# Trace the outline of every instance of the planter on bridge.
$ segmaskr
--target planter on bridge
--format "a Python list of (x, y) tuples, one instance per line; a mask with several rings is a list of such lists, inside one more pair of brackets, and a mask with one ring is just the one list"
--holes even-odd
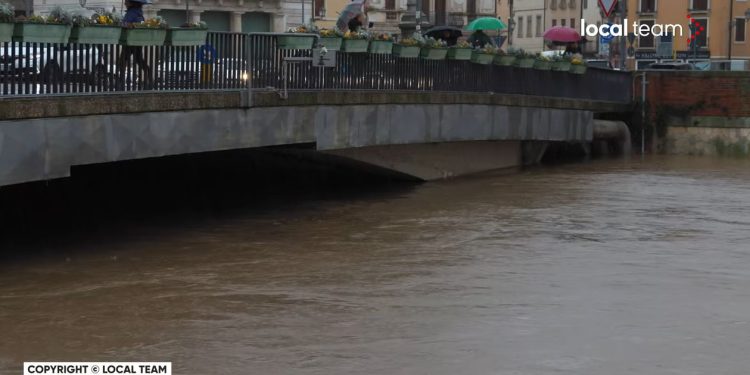
[(167, 33), (167, 29), (147, 28), (127, 28), (122, 31), (120, 43), (127, 46), (159, 46), (164, 45)]
[(419, 57), (420, 53), (420, 47), (415, 45), (410, 45), (394, 44), (393, 47), (393, 55), (400, 58), (415, 58)]
[(483, 53), (479, 51), (472, 51), (471, 60), (474, 63), (484, 65), (488, 65), (492, 63), (494, 59), (495, 55), (487, 53)]
[(16, 23), (14, 29), (13, 40), (21, 42), (46, 43), (57, 43), (66, 44), (68, 43), (71, 31), (71, 25), (42, 23), (27, 23)]
[(369, 42), (368, 52), (374, 54), (391, 54), (393, 49), (393, 42), (388, 40), (373, 40)]
[(296, 35), (293, 33), (288, 33), (290, 34), (277, 36), (277, 48), (287, 50), (291, 49), (293, 50), (306, 49), (312, 49), (316, 36), (312, 35), (306, 35), (304, 34)]
[(342, 45), (342, 51), (350, 53), (365, 53), (368, 51), (369, 41), (365, 39), (344, 39)]
[(443, 48), (423, 47), (420, 51), (419, 56), (424, 59), (429, 60), (445, 60), (448, 52), (448, 48)]
[(449, 48), (447, 54), (447, 58), (451, 60), (471, 60), (472, 54), (472, 48)]
[(586, 65), (580, 64), (571, 64), (569, 72), (574, 74), (578, 74), (580, 75), (585, 74), (585, 73), (587, 69)]
[(0, 43), (5, 42), (10, 42), (12, 39), (14, 32), (14, 24), (12, 23), (0, 23)]
[(516, 59), (515, 63), (514, 63), (516, 67), (525, 68), (531, 68), (533, 67), (535, 63), (535, 59), (532, 57), (521, 57)]
[(504, 66), (512, 66), (516, 60), (516, 56), (512, 55), (498, 55), (496, 56), (495, 56), (493, 61), (495, 65)]
[(318, 41), (320, 46), (325, 48), (330, 51), (340, 51), (342, 48), (342, 43), (343, 39), (339, 37), (321, 37)]
[(542, 60), (538, 59), (534, 61), (533, 67), (534, 69), (539, 70), (547, 71), (551, 70), (552, 66), (552, 62), (550, 61)]
[(205, 44), (207, 36), (208, 30), (204, 28), (187, 27), (185, 28), (170, 28), (167, 33), (166, 40), (166, 44), (174, 46), (200, 46)]
[(73, 27), (70, 36), (70, 43), (91, 44), (116, 44), (120, 41), (122, 30), (121, 26), (112, 26), (91, 25), (87, 26), (77, 26)]
[(568, 61), (555, 61), (552, 66), (552, 70), (554, 71), (567, 72), (569, 71), (571, 67), (571, 63)]

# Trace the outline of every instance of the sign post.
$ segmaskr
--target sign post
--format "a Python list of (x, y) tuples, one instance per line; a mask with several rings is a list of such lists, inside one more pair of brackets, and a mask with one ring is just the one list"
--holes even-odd
[(598, 0), (599, 5), (604, 13), (606, 17), (609, 17), (613, 10), (618, 0)]

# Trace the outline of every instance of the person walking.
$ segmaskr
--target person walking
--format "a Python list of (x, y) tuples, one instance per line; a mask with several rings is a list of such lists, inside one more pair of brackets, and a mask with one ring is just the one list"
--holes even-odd
[(493, 45), (491, 38), (481, 30), (477, 30), (466, 40), (475, 48), (481, 48), (488, 44)]
[[(124, 46), (117, 63), (117, 67), (120, 80), (121, 89), (124, 89), (126, 67), (130, 64), (131, 56), (134, 64), (139, 68), (140, 75), (143, 79), (145, 89), (151, 89), (153, 86), (153, 81), (151, 69), (144, 58), (143, 47)], [(122, 20), (122, 27), (131, 28), (136, 24), (145, 21), (142, 8), (144, 0), (125, 0), (125, 5), (127, 10)]]
[(359, 32), (364, 25), (365, 19), (364, 14), (360, 13), (353, 18), (348, 22), (348, 29), (352, 32)]

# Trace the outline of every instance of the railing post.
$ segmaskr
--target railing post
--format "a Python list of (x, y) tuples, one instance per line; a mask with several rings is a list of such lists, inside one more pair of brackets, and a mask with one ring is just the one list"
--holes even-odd
[(253, 104), (253, 78), (254, 72), (251, 57), (252, 59), (252, 43), (250, 34), (245, 34), (246, 42), (245, 55), (246, 61), (245, 65), (247, 70), (247, 76), (245, 96), (244, 100), (244, 104), (245, 108), (250, 108)]

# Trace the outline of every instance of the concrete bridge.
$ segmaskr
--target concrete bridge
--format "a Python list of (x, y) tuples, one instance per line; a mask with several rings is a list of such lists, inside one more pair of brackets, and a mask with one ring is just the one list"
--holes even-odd
[[(474, 63), (468, 61), (403, 58), (391, 54), (337, 53), (334, 66), (313, 66), (310, 50), (288, 50), (278, 47), (278, 34), (209, 33), (206, 42), (220, 56), (214, 62), (187, 63), (200, 47), (153, 46), (143, 47), (144, 62), (113, 67), (113, 60), (124, 52), (121, 45), (70, 46), (5, 43), (0, 48), (4, 61), (13, 61), (0, 76), (0, 186), (68, 177), (73, 166), (194, 153), (276, 146), (301, 146), (340, 161), (363, 163), (427, 180), (538, 162), (549, 144), (556, 142), (590, 145), (595, 134), (605, 137), (618, 137), (625, 125), (600, 122), (600, 118), (614, 118), (630, 110), (632, 81), (629, 73), (591, 68), (585, 75)], [(38, 48), (56, 51), (58, 58), (46, 62), (30, 60), (25, 50)]]
[(206, 91), (202, 92), (154, 93), (5, 98), (0, 101), (0, 186), (68, 177), (72, 166), (192, 153), (286, 145), (303, 145), (318, 152), (381, 167), (426, 180), (448, 177), (500, 168), (514, 167), (539, 160), (547, 144), (554, 142), (589, 144), (593, 140), (596, 118), (604, 114), (626, 113), (631, 109), (628, 102), (606, 101), (484, 93), (336, 91), (293, 91), (283, 100), (274, 92), (255, 92), (252, 107), (247, 107), (246, 91)]

